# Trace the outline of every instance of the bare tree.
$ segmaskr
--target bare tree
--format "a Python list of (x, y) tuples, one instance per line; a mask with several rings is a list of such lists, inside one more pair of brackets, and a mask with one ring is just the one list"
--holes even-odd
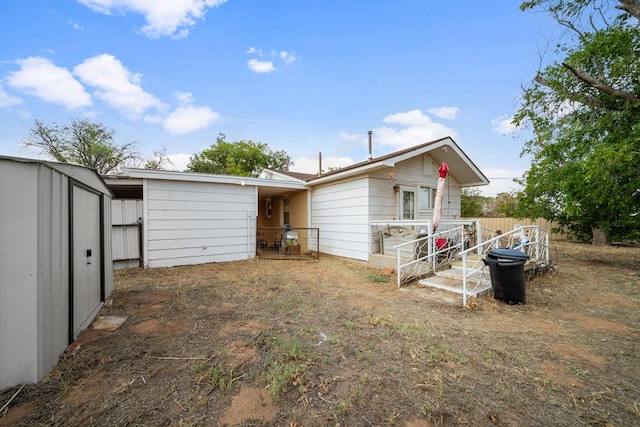
[(65, 163), (75, 163), (90, 167), (94, 169), (101, 174), (117, 173), (124, 166), (131, 165), (142, 159), (136, 149), (136, 143), (132, 142), (119, 145), (113, 142), (115, 132), (99, 123), (90, 122), (86, 119), (72, 119), (70, 124), (61, 126), (55, 123), (49, 125), (40, 120), (35, 119), (33, 126), (30, 130), (30, 138), (23, 141), (23, 145), (35, 149), (57, 161)]

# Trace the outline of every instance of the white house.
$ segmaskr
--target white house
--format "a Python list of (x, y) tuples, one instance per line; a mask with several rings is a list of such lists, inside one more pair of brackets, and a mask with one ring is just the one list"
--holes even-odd
[(117, 199), (142, 199), (143, 245), (144, 266), (153, 267), (227, 261), (251, 258), (256, 255), (256, 229), (262, 227), (316, 228), (320, 230), (319, 251), (324, 253), (366, 261), (377, 251), (371, 238), (370, 222), (406, 219), (427, 219), (432, 217), (439, 164), (446, 162), (450, 169), (444, 198), (443, 219), (459, 219), (461, 187), (486, 185), (490, 182), (451, 138), (442, 138), (326, 173), (315, 175), (265, 169), (259, 179), (206, 174), (126, 169), (122, 176), (104, 178)]

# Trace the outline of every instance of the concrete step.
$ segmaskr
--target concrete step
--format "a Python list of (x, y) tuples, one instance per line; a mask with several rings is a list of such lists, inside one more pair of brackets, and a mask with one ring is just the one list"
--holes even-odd
[[(460, 268), (451, 268), (449, 269), (444, 269), (437, 272), (436, 276), (440, 277), (449, 278), (462, 282), (464, 271)], [(484, 275), (482, 270), (478, 271), (471, 275), (470, 279), (474, 280), (478, 280), (483, 279), (489, 283), (490, 283), (490, 277), (488, 269), (484, 269)]]
[[(419, 285), (445, 290), (456, 293), (461, 294), (463, 293), (463, 286), (462, 281), (454, 278), (437, 276), (426, 278), (418, 281)], [(487, 284), (485, 281), (478, 283), (474, 282), (468, 283), (468, 296), (478, 296), (488, 292), (491, 288), (490, 280)]]

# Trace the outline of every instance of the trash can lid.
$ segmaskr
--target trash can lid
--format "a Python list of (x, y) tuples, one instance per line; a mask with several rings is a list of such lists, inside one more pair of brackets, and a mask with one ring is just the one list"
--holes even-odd
[(507, 248), (500, 248), (498, 249), (493, 249), (489, 251), (488, 256), (496, 258), (506, 259), (513, 260), (526, 260), (531, 259), (529, 255), (521, 251), (515, 249)]

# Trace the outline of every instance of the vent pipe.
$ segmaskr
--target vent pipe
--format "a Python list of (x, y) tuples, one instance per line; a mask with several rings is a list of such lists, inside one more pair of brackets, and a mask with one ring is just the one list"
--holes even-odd
[(319, 152), (318, 161), (318, 168), (319, 166), (318, 172), (318, 176), (322, 174), (322, 154), (323, 153)]
[(368, 133), (368, 160), (372, 160), (372, 130), (369, 130)]

